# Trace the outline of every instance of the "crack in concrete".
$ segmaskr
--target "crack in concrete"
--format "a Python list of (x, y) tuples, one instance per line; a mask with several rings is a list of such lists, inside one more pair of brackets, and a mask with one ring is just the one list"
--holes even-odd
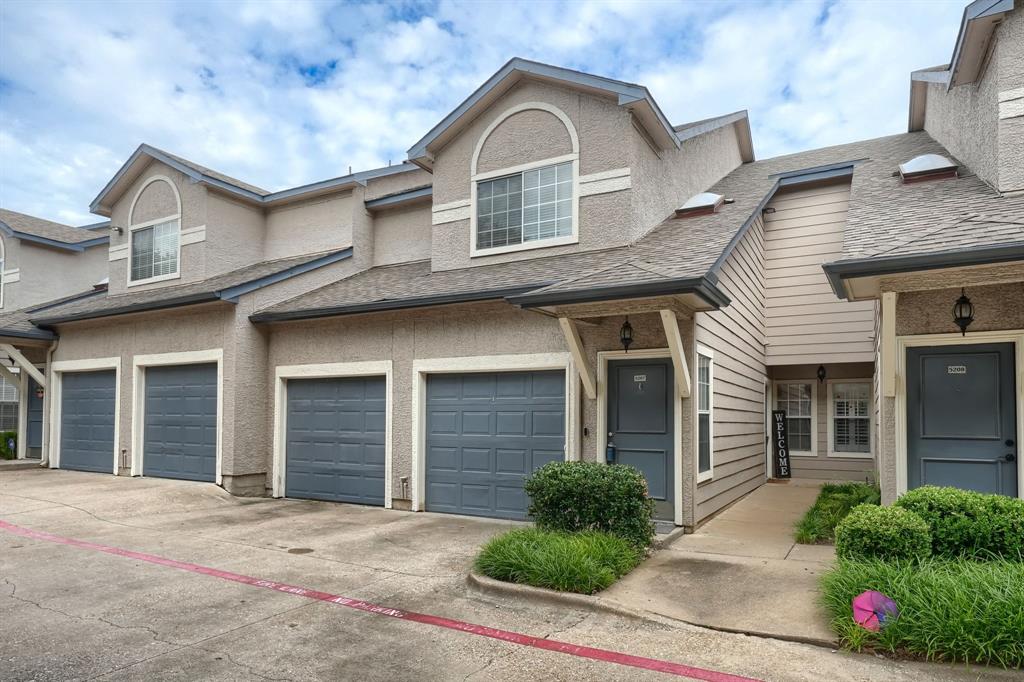
[(493, 665), (509, 657), (518, 651), (518, 647), (514, 647), (500, 656), (493, 656), (482, 666), (464, 676), (463, 682), (467, 682), (472, 678), (484, 672)]
[(256, 671), (254, 667), (240, 662), (233, 658), (230, 653), (223, 651), (205, 648), (206, 647), (193, 647), (209, 653), (222, 655), (232, 664), (246, 671), (248, 674), (263, 680), (267, 680), (273, 682), (293, 682), (292, 678), (282, 677), (270, 677)]

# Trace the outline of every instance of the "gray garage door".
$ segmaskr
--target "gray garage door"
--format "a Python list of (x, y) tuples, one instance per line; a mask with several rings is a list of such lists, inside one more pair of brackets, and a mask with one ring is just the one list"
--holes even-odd
[(378, 505), (384, 505), (385, 470), (386, 389), (384, 377), (289, 380), (288, 384), (285, 495), (290, 497)]
[(61, 381), (60, 468), (95, 472), (112, 473), (114, 462), (114, 427), (116, 383), (115, 372), (110, 371), (63, 373)]
[(426, 510), (497, 518), (526, 519), (528, 500), (523, 490), (524, 477), (543, 464), (564, 459), (565, 433), (565, 379), (562, 371), (429, 375), (427, 385), (426, 450)]
[(214, 482), (216, 469), (217, 371), (217, 364), (202, 364), (147, 368), (145, 379), (145, 404), (143, 474), (149, 476)]

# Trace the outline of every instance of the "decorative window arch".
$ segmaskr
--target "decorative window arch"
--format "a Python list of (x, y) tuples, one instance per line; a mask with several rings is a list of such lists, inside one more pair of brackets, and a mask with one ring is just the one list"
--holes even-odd
[[(491, 255), (530, 249), (577, 243), (579, 211), (579, 141), (577, 132), (570, 118), (560, 108), (545, 102), (525, 102), (506, 109), (489, 124), (477, 141), (471, 160), (470, 238), (471, 256)], [(553, 115), (564, 125), (570, 139), (572, 152), (516, 166), (482, 173), (478, 171), (480, 154), (491, 134), (505, 121), (516, 114), (532, 110), (543, 111)]]
[[(147, 179), (136, 192), (129, 207), (128, 243), (129, 247), (128, 286), (150, 283), (180, 278), (180, 223), (182, 208), (181, 198), (176, 185), (171, 178), (163, 175), (154, 175)], [(175, 199), (174, 214), (136, 223), (135, 211), (138, 200), (146, 189), (157, 182), (164, 182), (170, 187)]]

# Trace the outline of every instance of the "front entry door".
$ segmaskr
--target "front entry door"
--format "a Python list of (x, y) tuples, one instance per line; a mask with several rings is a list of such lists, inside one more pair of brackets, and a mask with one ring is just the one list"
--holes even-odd
[(674, 396), (673, 375), (670, 358), (619, 360), (608, 361), (608, 442), (615, 445), (615, 463), (632, 466), (641, 471), (646, 478), (650, 496), (656, 501), (655, 518), (670, 520), (674, 518), (673, 500), (674, 496)]
[(1016, 497), (1018, 493), (1018, 457), (1015, 390), (1014, 345), (1006, 343), (913, 348), (907, 350), (907, 419), (908, 489), (926, 485), (951, 486), (989, 493), (998, 493)]

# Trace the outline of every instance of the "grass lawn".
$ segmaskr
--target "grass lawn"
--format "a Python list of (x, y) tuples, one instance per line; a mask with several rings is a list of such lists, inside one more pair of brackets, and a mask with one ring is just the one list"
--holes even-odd
[(570, 533), (550, 532), (531, 528), (514, 530), (494, 538), (483, 547), (474, 564), (478, 572), (494, 579), (575, 593), (592, 594), (605, 589), (638, 565), (644, 553), (617, 536), (599, 532)]
[[(822, 578), (823, 601), (832, 618), (832, 625), (846, 647), (856, 650), (866, 649), (918, 656), (934, 660), (951, 660), (994, 664), (1009, 667), (1024, 667), (1024, 563), (1004, 560), (982, 562), (962, 559), (931, 559), (923, 562), (842, 561)], [(857, 625), (852, 618), (851, 599), (868, 589), (879, 591), (894, 599), (900, 610), (900, 617), (879, 632), (873, 633)]]
[(795, 526), (795, 538), (798, 543), (807, 544), (827, 544), (833, 542), (835, 529), (839, 522), (858, 504), (880, 504), (880, 492), (877, 486), (860, 483), (845, 483), (841, 484), (827, 484), (823, 486), (819, 495), (815, 502)]

